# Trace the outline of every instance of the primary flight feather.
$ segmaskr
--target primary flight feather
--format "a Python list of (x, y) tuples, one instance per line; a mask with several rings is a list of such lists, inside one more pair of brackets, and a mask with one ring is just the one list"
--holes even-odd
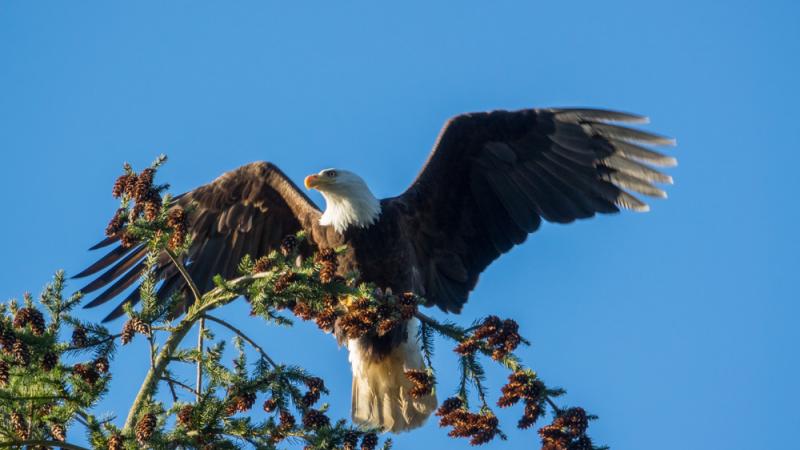
[[(563, 223), (626, 209), (648, 211), (648, 206), (634, 194), (666, 198), (666, 193), (653, 183), (672, 183), (672, 179), (653, 167), (675, 165), (677, 160), (653, 150), (651, 146), (674, 145), (674, 140), (615, 123), (643, 123), (648, 119), (639, 115), (594, 109), (530, 109), (457, 115), (445, 124), (425, 165), (409, 188), (397, 197), (377, 199), (362, 178), (347, 170), (327, 169), (304, 178), (306, 188), (319, 190), (327, 204), (323, 212), (272, 163), (254, 162), (224, 174), (214, 181), (176, 198), (175, 206), (188, 207), (192, 243), (186, 258), (188, 272), (201, 291), (210, 290), (216, 273), (230, 279), (245, 254), (255, 259), (277, 248), (284, 237), (305, 230), (311, 245), (319, 249), (346, 246), (347, 250), (339, 256), (339, 273), (358, 272), (362, 280), (398, 292), (412, 291), (446, 312), (459, 313), (486, 266), (538, 229), (542, 220)], [(353, 371), (352, 416), (356, 422), (396, 432), (419, 427), (437, 406), (434, 395), (413, 399), (404, 371), (424, 368), (414, 319), (383, 336), (346, 340)], [(80, 278), (104, 272), (82, 289), (85, 294), (106, 288), (86, 306), (92, 307), (108, 302), (138, 280), (144, 268), (145, 246), (117, 247), (76, 276)], [(183, 278), (165, 255), (156, 270), (161, 281), (159, 299), (186, 288)], [(122, 305), (140, 300), (136, 289), (105, 318), (110, 320), (125, 314)], [(118, 239), (112, 236), (92, 249), (113, 245)]]

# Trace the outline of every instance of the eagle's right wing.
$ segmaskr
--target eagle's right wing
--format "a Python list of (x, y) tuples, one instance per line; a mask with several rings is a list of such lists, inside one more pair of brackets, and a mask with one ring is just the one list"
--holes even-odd
[(589, 109), (528, 109), (517, 111), (498, 111), (460, 115), (450, 120), (443, 128), (427, 162), (412, 185), (401, 196), (387, 200), (387, 206), (395, 205), (404, 212), (409, 229), (414, 231), (413, 238), (428, 301), (447, 311), (459, 312), (477, 281), (478, 276), (490, 263), (539, 228), (542, 219), (563, 224), (593, 216), (598, 213), (614, 213), (621, 208), (644, 211), (648, 206), (629, 192), (658, 197), (667, 195), (653, 183), (671, 183), (671, 178), (650, 167), (675, 165), (675, 159), (641, 145), (672, 145), (673, 140), (644, 131), (620, 126), (613, 122), (644, 122), (644, 117), (626, 113)]
[[(218, 274), (226, 278), (234, 277), (238, 264), (245, 255), (257, 258), (278, 247), (285, 236), (309, 229), (319, 220), (320, 211), (278, 167), (266, 162), (255, 162), (225, 173), (213, 182), (180, 196), (175, 202), (176, 207), (182, 207), (188, 211), (189, 230), (192, 241), (186, 260), (188, 272), (202, 293), (213, 287), (213, 277)], [(104, 270), (102, 274), (80, 290), (84, 293), (90, 293), (105, 287), (107, 288), (84, 307), (94, 307), (105, 303), (118, 295), (140, 278), (145, 267), (146, 246), (137, 244), (128, 249), (120, 245), (75, 277), (80, 279)], [(165, 253), (159, 259), (157, 274), (164, 281), (158, 292), (159, 298), (164, 298), (179, 289), (185, 288), (185, 282)], [(139, 302), (139, 290), (135, 289), (103, 321), (109, 321), (124, 314), (123, 304)], [(104, 247), (119, 240), (113, 237), (101, 242), (92, 249)]]

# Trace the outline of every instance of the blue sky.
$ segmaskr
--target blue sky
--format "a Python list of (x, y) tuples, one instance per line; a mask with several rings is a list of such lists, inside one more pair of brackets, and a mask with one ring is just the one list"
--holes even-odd
[[(519, 353), (548, 383), (568, 388), (567, 401), (601, 416), (589, 429), (596, 441), (620, 449), (786, 448), (798, 422), (798, 294), (798, 162), (800, 9), (795, 2), (689, 1), (460, 2), (403, 2), (384, 7), (369, 1), (325, 2), (3, 2), (0, 6), (0, 194), (5, 212), (0, 228), (4, 257), (0, 263), (0, 298), (20, 297), (26, 289), (36, 293), (58, 267), (74, 274), (96, 257), (85, 249), (99, 238), (115, 205), (109, 189), (124, 160), (142, 167), (163, 151), (172, 159), (160, 174), (178, 193), (209, 181), (222, 172), (254, 160), (272, 160), (296, 180), (331, 165), (360, 173), (380, 197), (402, 192), (420, 167), (445, 119), (464, 111), (570, 105), (616, 108), (650, 115), (653, 130), (677, 137), (675, 180), (668, 201), (654, 201), (651, 213), (604, 217), (567, 226), (548, 225), (488, 269), (460, 319), (464, 324), (489, 313), (514, 317), (533, 344)], [(346, 417), (349, 405), (350, 375), (346, 355), (330, 338), (305, 325), (292, 330), (271, 328), (248, 317), (241, 301), (220, 313), (252, 333), (277, 359), (302, 365), (327, 378), (334, 417)], [(98, 409), (123, 415), (147, 367), (145, 345), (137, 341), (118, 355), (111, 395)], [(467, 441), (453, 441), (432, 421), (421, 430), (395, 437), (396, 448), (468, 448)], [(537, 449), (536, 431), (519, 432), (512, 427), (520, 410), (500, 413), (511, 440), (485, 448)], [(451, 392), (455, 361), (447, 345), (439, 343), (440, 396)], [(496, 394), (505, 374), (492, 369), (489, 384)], [(99, 319), (108, 311), (90, 310), (83, 317)]]

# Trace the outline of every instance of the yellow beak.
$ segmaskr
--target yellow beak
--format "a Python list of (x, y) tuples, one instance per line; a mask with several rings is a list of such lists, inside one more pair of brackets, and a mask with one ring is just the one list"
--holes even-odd
[(316, 187), (318, 183), (319, 176), (317, 174), (313, 174), (308, 176), (304, 178), (304, 184), (307, 189), (311, 189)]

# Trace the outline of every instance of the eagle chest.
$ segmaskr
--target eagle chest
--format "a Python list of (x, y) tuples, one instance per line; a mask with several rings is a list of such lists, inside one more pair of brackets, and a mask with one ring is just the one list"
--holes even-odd
[(389, 287), (396, 291), (403, 291), (412, 290), (411, 277), (413, 263), (410, 250), (409, 243), (400, 232), (398, 224), (389, 217), (383, 217), (371, 226), (366, 228), (358, 228), (347, 230), (343, 244), (348, 248), (340, 258), (340, 271), (345, 272), (355, 270), (361, 274), (362, 281), (374, 283), (383, 288)]

